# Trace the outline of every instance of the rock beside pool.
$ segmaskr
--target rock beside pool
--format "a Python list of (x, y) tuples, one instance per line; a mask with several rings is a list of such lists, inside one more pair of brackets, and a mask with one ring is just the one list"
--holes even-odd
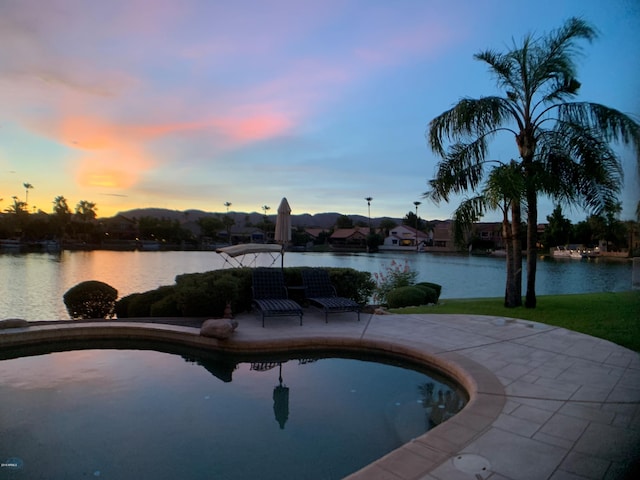
[(3, 319), (5, 320), (0, 320), (0, 329), (19, 328), (25, 328), (29, 326), (29, 322), (23, 319)]
[(231, 319), (208, 319), (201, 325), (200, 335), (224, 340), (230, 338), (237, 326), (237, 322)]

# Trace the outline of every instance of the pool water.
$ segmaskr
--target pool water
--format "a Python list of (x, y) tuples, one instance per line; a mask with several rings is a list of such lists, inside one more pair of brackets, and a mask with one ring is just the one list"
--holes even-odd
[(238, 363), (233, 359), (210, 358), (148, 350), (93, 349), (56, 352), (0, 360), (0, 479), (57, 478), (148, 479), (338, 479), (352, 473), (431, 428), (462, 408), (466, 397), (461, 390), (435, 373), (426, 373), (402, 366), (352, 358), (270, 358), (262, 357)]

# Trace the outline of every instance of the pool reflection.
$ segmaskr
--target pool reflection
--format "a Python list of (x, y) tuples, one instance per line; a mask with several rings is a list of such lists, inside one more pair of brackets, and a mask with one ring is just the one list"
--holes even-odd
[(148, 350), (132, 349), (117, 341), (108, 349), (64, 351), (70, 345), (49, 347), (63, 350), (50, 354), (42, 349), (0, 354), (0, 396), (4, 404), (0, 416), (0, 449), (6, 456), (24, 459), (29, 478), (78, 478), (99, 471), (107, 478), (224, 478), (299, 479), (342, 478), (445, 420), (464, 404), (464, 393), (434, 372), (416, 371), (387, 358), (352, 358), (344, 353), (326, 352), (319, 356), (298, 355), (275, 357), (226, 356), (167, 345)]

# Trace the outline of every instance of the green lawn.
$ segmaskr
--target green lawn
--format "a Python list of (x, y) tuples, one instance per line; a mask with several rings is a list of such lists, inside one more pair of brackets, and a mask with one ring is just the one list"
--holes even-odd
[(441, 299), (438, 305), (414, 307), (392, 310), (395, 313), (473, 314), (519, 318), (562, 327), (606, 339), (640, 353), (640, 291), (628, 291), (628, 292), (538, 296), (536, 309), (516, 308), (504, 308), (502, 298), (454, 299)]

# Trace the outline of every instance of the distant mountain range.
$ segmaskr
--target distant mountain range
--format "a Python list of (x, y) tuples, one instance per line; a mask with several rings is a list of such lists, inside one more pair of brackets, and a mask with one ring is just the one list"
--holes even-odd
[[(138, 219), (143, 217), (162, 218), (173, 220), (177, 220), (181, 223), (186, 223), (193, 222), (202, 217), (217, 216), (222, 216), (227, 214), (223, 212), (207, 212), (195, 209), (182, 211), (160, 208), (142, 208), (119, 212), (118, 215), (133, 219)], [(344, 215), (336, 212), (329, 212), (311, 215), (307, 214), (291, 215), (292, 222), (292, 226), (296, 227), (317, 228), (330, 228), (334, 226), (338, 217)], [(254, 225), (260, 223), (264, 216), (262, 213), (254, 212), (249, 213), (239, 212), (229, 212), (229, 216), (233, 218), (238, 226), (249, 222)], [(373, 226), (377, 226), (382, 219), (390, 219), (398, 224), (402, 223), (402, 218), (380, 217), (370, 219)], [(361, 215), (346, 215), (356, 224), (361, 223), (368, 224), (368, 218)], [(268, 215), (269, 219), (275, 223), (276, 213)]]

